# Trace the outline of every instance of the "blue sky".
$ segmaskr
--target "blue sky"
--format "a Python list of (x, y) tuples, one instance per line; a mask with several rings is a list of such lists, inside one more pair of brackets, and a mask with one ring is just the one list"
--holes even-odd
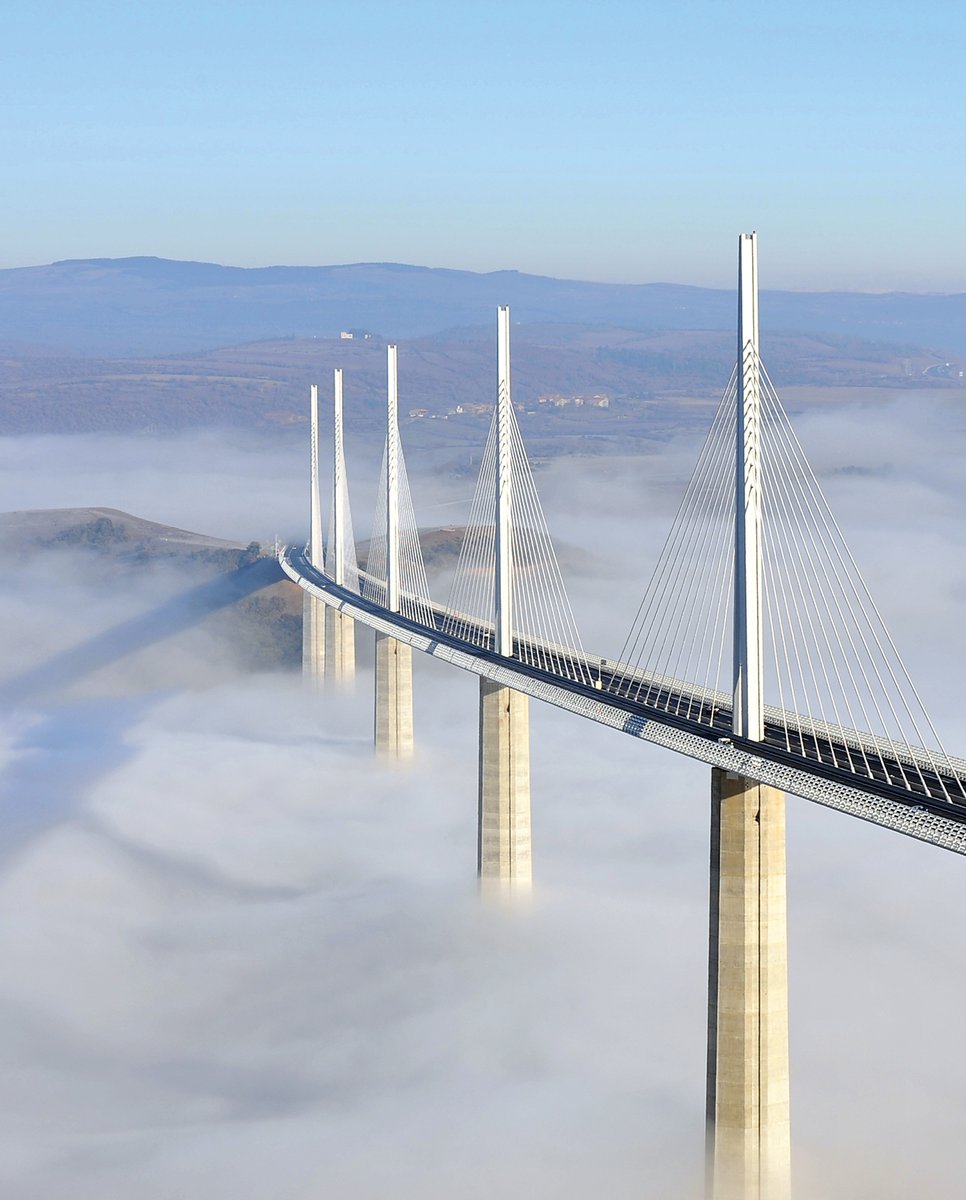
[(744, 3), (580, 3), (376, 3), (260, 3), (40, 0), (4, 16), (1, 222), (5, 235), (0, 266), (31, 265), (60, 258), (147, 254), (249, 265), (395, 261), (478, 270), (515, 269), (553, 275), (630, 282), (666, 280), (730, 287), (738, 232), (759, 229), (763, 287), (966, 290), (962, 205), (966, 189), (966, 15), (947, 3)]

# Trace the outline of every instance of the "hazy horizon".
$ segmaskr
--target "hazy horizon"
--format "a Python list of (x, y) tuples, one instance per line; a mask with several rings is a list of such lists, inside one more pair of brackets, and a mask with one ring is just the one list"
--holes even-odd
[[(175, 264), (219, 267), (249, 271), (269, 271), (273, 269), (344, 269), (356, 267), (384, 267), (410, 269), (418, 271), (464, 273), (476, 275), (527, 275), (557, 281), (635, 287), (660, 286), (664, 285), (699, 288), (704, 290), (734, 292), (734, 286), (706, 284), (669, 278), (616, 279), (525, 271), (515, 266), (501, 266), (485, 269), (475, 269), (452, 263), (425, 263), (390, 260), (335, 261), (323, 262), (269, 260), (244, 264), (203, 258), (175, 258), (148, 252), (133, 252), (117, 256), (94, 254), (87, 256), (69, 256), (51, 261), (0, 264), (0, 271), (33, 269), (54, 266), (103, 262), (114, 264), (144, 260)], [(840, 288), (806, 287), (762, 287), (762, 293), (779, 291), (795, 294), (820, 294), (831, 291), (868, 295), (904, 294), (930, 296), (961, 295), (966, 289), (964, 285), (951, 290), (945, 289), (895, 287)]]

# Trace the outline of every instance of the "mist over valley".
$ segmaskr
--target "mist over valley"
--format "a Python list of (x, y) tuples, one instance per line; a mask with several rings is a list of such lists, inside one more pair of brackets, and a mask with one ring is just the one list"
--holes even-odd
[[(239, 1200), (337, 1195), (454, 1196), (468, 1177), (498, 1191), (511, 1173), (536, 1197), (576, 1199), (603, 1185), (611, 1196), (692, 1196), (700, 1186), (707, 937), (707, 771), (698, 764), (534, 705), (532, 755), (536, 887), (532, 909), (513, 918), (479, 909), (475, 877), (477, 681), (422, 658), (416, 665), (416, 759), (410, 771), (391, 771), (372, 760), (370, 640), (359, 630), (360, 670), (354, 693), (306, 696), (290, 652), (252, 657), (271, 614), (224, 609), (158, 628), (198, 588), (236, 574), (249, 547), (305, 537), (306, 437), (208, 430), (154, 435), (29, 436), (0, 439), (0, 554), (6, 680), (43, 679), (8, 703), (4, 720), (0, 897), (6, 1082), (0, 1179), (23, 1200), (166, 1199), (186, 1187)], [(965, 945), (954, 927), (931, 918), (964, 902), (959, 859), (789, 798), (789, 859), (793, 1088), (799, 1191), (822, 1200), (957, 1196), (961, 1069), (933, 1012), (937, 996), (956, 995)], [(954, 393), (896, 395), (890, 404), (811, 404), (796, 426), (948, 746), (966, 745), (966, 712), (948, 667), (965, 589), (961, 460), (966, 426)], [(616, 655), (705, 433), (696, 419), (624, 456), (548, 456), (536, 473), (553, 536), (579, 551), (565, 556), (567, 582), (585, 645)], [(414, 455), (410, 470), (420, 524), (457, 530), (465, 523), (475, 473), (434, 467), (459, 458), (444, 441), (438, 453)], [(366, 542), (380, 443), (350, 443), (349, 470), (359, 543)], [(895, 546), (916, 547), (931, 587), (895, 571)], [(444, 599), (449, 546), (433, 577)]]
[(537, 4), (127, 4), (64, 1), (7, 6), (0, 323), (0, 1200), (731, 1200), (962, 1200), (966, 1071), (957, 1026), (966, 958), (966, 694), (961, 683), (966, 571), (966, 284), (961, 270), (965, 6)]

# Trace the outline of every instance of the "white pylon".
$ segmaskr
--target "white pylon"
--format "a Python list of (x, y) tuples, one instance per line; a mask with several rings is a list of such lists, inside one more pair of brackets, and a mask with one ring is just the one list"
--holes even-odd
[(755, 232), (739, 236), (738, 377), (737, 401), (734, 614), (734, 662), (733, 733), (753, 741), (761, 741), (764, 733), (763, 672), (761, 501), (761, 399), (758, 304), (757, 237)]
[(310, 534), (308, 550), (309, 561), (312, 567), (320, 570), (324, 569), (319, 451), (319, 411), (318, 386), (313, 384), (310, 388), (310, 436), (311, 440), (310, 459)]
[(399, 446), (397, 346), (390, 344), (387, 348), (387, 392), (386, 501), (386, 607), (391, 612), (398, 612), (400, 603), (399, 588)]
[(512, 489), (510, 439), (510, 424), (512, 417), (510, 375), (510, 311), (508, 306), (500, 306), (498, 310), (498, 371), (495, 522), (495, 651), (502, 655), (513, 656), (512, 621), (512, 525), (511, 521)]
[[(326, 559), (327, 572), (339, 587), (357, 588), (357, 575), (346, 478), (343, 424), (343, 370), (337, 367), (333, 374), (333, 436), (331, 524)], [(353, 680), (355, 671), (355, 624), (353, 619), (340, 609), (331, 607), (327, 609), (328, 625), (326, 639), (327, 658), (326, 673), (338, 686), (345, 686)]]
[[(303, 676), (315, 688), (320, 688), (325, 670), (325, 645), (326, 607), (321, 599), (305, 591), (303, 599), (302, 654)], [(307, 548), (307, 557), (311, 566), (320, 571), (324, 570), (319, 460), (319, 418), (317, 385), (311, 385), (310, 392), (310, 527)]]
[(345, 470), (343, 423), (343, 370), (337, 367), (334, 371), (334, 402), (333, 411), (334, 417), (333, 440), (333, 488), (331, 537), (333, 550), (332, 562), (334, 583), (343, 587), (346, 581), (343, 527), (345, 519), (344, 504)]

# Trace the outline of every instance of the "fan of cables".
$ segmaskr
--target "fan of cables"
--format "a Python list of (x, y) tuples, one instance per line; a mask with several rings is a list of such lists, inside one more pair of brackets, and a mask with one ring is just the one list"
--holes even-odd
[[(507, 405), (506, 445), (509, 453), (510, 497), (510, 607), (515, 657), (540, 669), (589, 684), (592, 680), (584, 661), (579, 635), (515, 414)], [(445, 626), (454, 636), (485, 648), (494, 648), (496, 612), (496, 523), (498, 412), (494, 411), (465, 535), (451, 589)]]
[(325, 571), (337, 584), (357, 593), (361, 590), (343, 449), (341, 439), (337, 436), (333, 481), (330, 535), (325, 549)]
[[(401, 614), (424, 625), (434, 628), (434, 615), (413, 506), (407, 472), (401, 446), (396, 445), (399, 517), (399, 610)], [(384, 450), (366, 569), (362, 577), (362, 595), (373, 602), (385, 606), (387, 602), (387, 520), (388, 504), (387, 471), (388, 452)]]
[[(966, 795), (956, 767), (939, 747), (939, 739), (838, 526), (767, 372), (758, 362), (760, 390), (763, 630), (766, 736), (807, 759), (907, 787)], [(610, 685), (620, 695), (701, 724), (727, 729), (731, 723), (737, 375), (730, 380), (621, 654), (622, 668)]]

